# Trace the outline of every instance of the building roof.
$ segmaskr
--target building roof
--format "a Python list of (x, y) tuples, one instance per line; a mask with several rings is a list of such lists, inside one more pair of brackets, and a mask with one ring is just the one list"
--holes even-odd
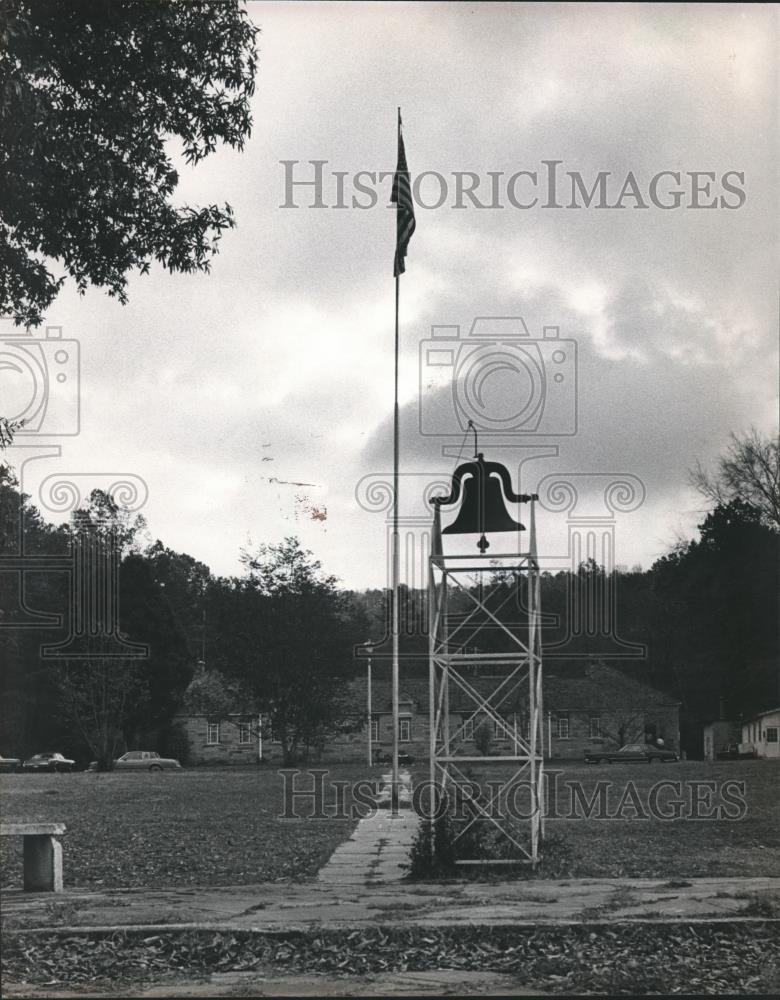
[(780, 707), (775, 708), (755, 713), (739, 721), (741, 725), (747, 724), (753, 720), (769, 715), (775, 714), (780, 712)]
[[(595, 666), (583, 671), (580, 675), (566, 676), (547, 673), (543, 680), (544, 710), (569, 711), (603, 709), (611, 703), (630, 704), (643, 708), (677, 707), (679, 703), (666, 694), (611, 667)], [(417, 712), (427, 711), (429, 682), (427, 678), (401, 676), (399, 680), (399, 706), (412, 702)], [(527, 695), (527, 679), (520, 682), (510, 682), (491, 703), (500, 710), (511, 711), (520, 707)], [(392, 711), (392, 689), (390, 680), (372, 678), (372, 714), (382, 714)], [(361, 675), (350, 682), (354, 711), (358, 713), (367, 711), (367, 678)], [(450, 686), (450, 707), (452, 711), (475, 710), (474, 702), (453, 679)], [(466, 676), (467, 683), (485, 698), (494, 693), (501, 680), (494, 676)]]

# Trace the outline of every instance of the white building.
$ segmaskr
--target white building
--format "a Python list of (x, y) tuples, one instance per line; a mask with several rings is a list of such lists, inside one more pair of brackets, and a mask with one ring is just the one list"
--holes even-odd
[(741, 724), (741, 746), (750, 745), (754, 748), (758, 757), (780, 759), (780, 708), (776, 708), (755, 715)]

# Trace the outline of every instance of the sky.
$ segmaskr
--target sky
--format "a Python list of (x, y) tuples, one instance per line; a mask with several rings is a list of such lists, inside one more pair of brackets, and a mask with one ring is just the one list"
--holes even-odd
[[(79, 434), (27, 436), (7, 457), (24, 469), (24, 486), (47, 517), (60, 521), (72, 496), (54, 488), (66, 479), (83, 491), (120, 479), (136, 484), (149, 535), (227, 575), (240, 573), (240, 550), (296, 535), (346, 587), (388, 585), (388, 485), (392, 471), (395, 210), (388, 205), (390, 180), (361, 179), (376, 198), (355, 187), (358, 172), (392, 172), (396, 164), (396, 109), (401, 106), (408, 163), (417, 186), (416, 225), (400, 286), (400, 502), (406, 582), (422, 583), (431, 484), (446, 485), (457, 463), (474, 453), (462, 427), (470, 416), (480, 424), (479, 450), (510, 468), (517, 490), (539, 493), (539, 551), (550, 567), (577, 562), (569, 541), (572, 524), (611, 535), (613, 564), (646, 567), (697, 530), (705, 505), (688, 481), (696, 460), (711, 468), (734, 431), (775, 432), (778, 407), (777, 9), (769, 5), (251, 3), (247, 7), (261, 31), (253, 132), (242, 153), (223, 148), (193, 169), (178, 162), (180, 204), (231, 203), (238, 226), (225, 234), (210, 274), (131, 276), (126, 307), (95, 289), (80, 298), (68, 281), (45, 320), (79, 345)], [(49, 429), (73, 428), (73, 400), (63, 388), (50, 408)], [(313, 185), (288, 185), (316, 177), (312, 161), (322, 161), (321, 208)], [(568, 503), (555, 483), (570, 483)]]

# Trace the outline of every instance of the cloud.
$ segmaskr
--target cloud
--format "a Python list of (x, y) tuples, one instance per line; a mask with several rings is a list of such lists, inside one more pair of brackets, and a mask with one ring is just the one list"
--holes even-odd
[[(578, 344), (578, 428), (575, 436), (548, 440), (559, 453), (524, 467), (524, 476), (541, 478), (548, 470), (632, 472), (648, 486), (642, 516), (626, 534), (624, 562), (649, 561), (681, 530), (695, 530), (697, 499), (687, 488), (687, 470), (698, 457), (709, 462), (725, 446), (730, 431), (776, 421), (777, 14), (754, 5), (356, 4), (250, 4), (250, 11), (263, 29), (253, 135), (243, 154), (223, 149), (193, 170), (182, 165), (179, 198), (197, 204), (228, 200), (236, 210), (237, 228), (225, 234), (210, 275), (132, 277), (126, 309), (98, 292), (62, 292), (47, 318), (82, 341), (83, 433), (63, 445), (62, 468), (133, 470), (149, 482), (148, 516), (153, 533), (224, 572), (236, 572), (239, 546), (299, 532), (330, 570), (354, 585), (385, 582), (386, 514), (367, 512), (354, 496), (365, 475), (391, 471), (394, 290), (392, 267), (395, 219), (384, 203), (388, 180), (374, 209), (284, 209), (284, 160), (298, 160), (304, 178), (310, 159), (326, 159), (326, 201), (334, 204), (339, 170), (350, 193), (355, 170), (391, 171), (395, 164), (395, 107), (402, 105), (411, 172), (439, 171), (449, 193), (441, 209), (420, 208), (401, 287), (401, 448), (403, 472), (450, 473), (456, 458), (419, 431), (420, 347), (436, 324), (457, 324), (466, 335), (475, 316), (524, 316), (533, 338), (551, 324)], [(589, 188), (603, 170), (617, 191), (630, 170), (644, 191), (657, 171), (679, 171), (690, 203), (690, 172), (743, 173), (747, 201), (739, 210), (517, 209), (506, 202), (506, 179), (517, 170), (544, 172), (543, 160), (560, 159), (561, 201), (577, 171)], [(491, 172), (501, 172), (502, 209), (454, 208), (455, 171), (475, 171), (485, 199)], [(501, 371), (486, 382), (490, 406), (509, 413), (522, 387)], [(442, 420), (453, 406), (447, 387), (427, 403)], [(313, 506), (328, 508), (325, 521), (310, 517)]]

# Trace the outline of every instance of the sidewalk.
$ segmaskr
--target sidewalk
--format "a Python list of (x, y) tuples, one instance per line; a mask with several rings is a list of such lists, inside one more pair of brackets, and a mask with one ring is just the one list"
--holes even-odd
[[(510, 934), (526, 932), (534, 942), (546, 932), (558, 948), (573, 940), (587, 950), (571, 982), (588, 982), (593, 961), (606, 961), (598, 942), (638, 932), (645, 938), (655, 925), (662, 938), (674, 924), (679, 934), (705, 934), (697, 962), (709, 962), (712, 934), (728, 936), (734, 925), (745, 924), (741, 939), (751, 942), (767, 922), (780, 926), (780, 878), (730, 878), (650, 879), (601, 878), (553, 880), (406, 882), (409, 848), (420, 820), (411, 809), (402, 809), (396, 818), (385, 808), (359, 823), (351, 838), (338, 846), (315, 880), (304, 883), (277, 882), (243, 886), (87, 891), (66, 887), (63, 893), (4, 892), (2, 910), (3, 934), (15, 952), (39, 956), (59, 946), (81, 956), (75, 938), (84, 934), (83, 955), (92, 955), (105, 937), (110, 951), (116, 933), (126, 932), (122, 947), (132, 955), (142, 953), (148, 941), (174, 942), (189, 931), (217, 932), (221, 941), (258, 934), (258, 948), (285, 948), (284, 944), (262, 944), (264, 934), (287, 941), (298, 932), (309, 943), (329, 930), (343, 935), (347, 943), (361, 930), (369, 936), (418, 928), (423, 942), (426, 934), (454, 935), (453, 941), (475, 928)], [(538, 996), (559, 992), (558, 978), (530, 948), (531, 958), (542, 963), (527, 982), (517, 971), (505, 972), (487, 967), (478, 971), (449, 964), (434, 970), (373, 969), (363, 974), (284, 969), (284, 962), (221, 971), (218, 965), (207, 974), (175, 968), (153, 982), (132, 983), (133, 997), (284, 996), (405, 996), (476, 995)], [(25, 1000), (40, 997), (74, 1000), (84, 995), (78, 985), (56, 978), (43, 986), (17, 972), (16, 981), (8, 983), (4, 996)], [(90, 988), (90, 996), (115, 998), (125, 996), (124, 986), (104, 983)], [(702, 924), (714, 925), (708, 935)], [(698, 965), (690, 975), (702, 975)]]
[(419, 817), (411, 809), (403, 809), (394, 817), (388, 809), (377, 811), (374, 815), (361, 819), (352, 836), (337, 848), (327, 863), (318, 874), (317, 882), (324, 885), (354, 885), (375, 886), (400, 882), (407, 873), (410, 846), (419, 827)]
[(2, 912), (4, 931), (219, 929), (273, 932), (384, 925), (461, 926), (539, 925), (596, 922), (777, 919), (780, 914), (780, 878), (710, 878), (668, 879), (594, 878), (571, 880), (547, 880), (539, 878), (483, 882), (460, 880), (430, 883), (405, 881), (410, 847), (420, 820), (411, 808), (403, 808), (395, 818), (387, 808), (361, 820), (351, 837), (338, 847), (312, 883), (269, 883), (245, 886), (85, 891), (66, 887), (63, 893), (25, 893), (21, 890), (4, 893)]
[(780, 878), (709, 878), (685, 880), (630, 879), (532, 880), (511, 882), (381, 883), (376, 880), (345, 879), (307, 883), (158, 890), (66, 891), (60, 894), (12, 892), (3, 895), (3, 930), (58, 931), (213, 929), (275, 931), (386, 925), (461, 926), (539, 925), (597, 922), (771, 919), (780, 909)]

